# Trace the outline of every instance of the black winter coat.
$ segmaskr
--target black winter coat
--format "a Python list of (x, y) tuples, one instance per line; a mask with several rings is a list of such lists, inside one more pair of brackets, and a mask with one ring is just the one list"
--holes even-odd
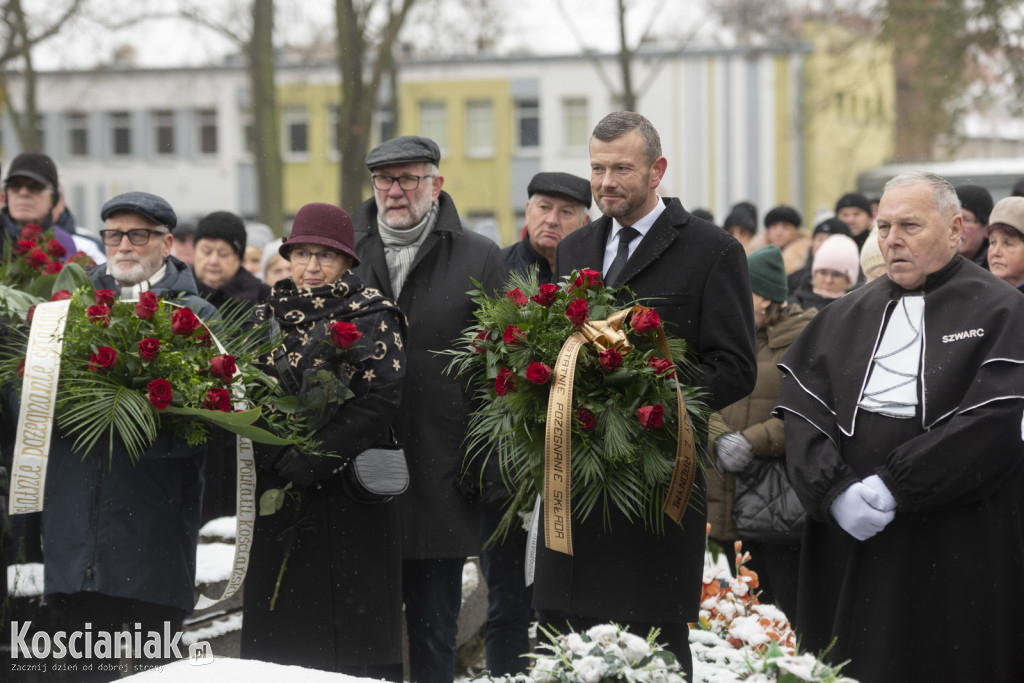
[[(103, 442), (84, 455), (72, 452), (70, 439), (58, 434), (51, 449), (42, 517), (45, 595), (91, 592), (175, 607), (187, 613), (192, 612), (205, 447), (191, 447), (168, 431), (161, 431), (153, 444), (134, 465), (119, 440), (114, 443), (113, 459), (108, 460), (107, 444)], [(160, 297), (171, 299), (176, 295), (201, 318), (207, 319), (216, 312), (211, 305), (196, 296), (195, 283), (186, 265), (172, 257), (167, 258), (167, 276), (151, 290)], [(89, 271), (94, 287), (118, 290), (111, 276), (105, 275), (105, 265)]]
[[(625, 266), (623, 282), (639, 299), (647, 299), (658, 312), (666, 330), (684, 338), (698, 361), (698, 377), (687, 380), (707, 391), (706, 400), (712, 409), (719, 409), (747, 395), (753, 389), (756, 373), (753, 313), (745, 252), (737, 241), (721, 229), (688, 213), (677, 199), (665, 199), (667, 205)], [(613, 513), (608, 531), (597, 514), (583, 522), (573, 520), (574, 557), (547, 550), (539, 540), (533, 605), (539, 609), (612, 621), (679, 623), (696, 621), (702, 583), (705, 541), (704, 476), (698, 473), (691, 502), (680, 527), (667, 520), (661, 536)], [(564, 238), (558, 247), (556, 269), (559, 277), (581, 268), (601, 269), (611, 218), (603, 217)]]
[[(395, 425), (398, 438), (405, 448), (410, 469), (411, 487), (398, 501), (401, 514), (404, 557), (419, 559), (464, 557), (479, 552), (479, 511), (459, 492), (457, 485), (464, 458), (463, 440), (472, 406), (471, 393), (466, 385), (445, 373), (447, 360), (435, 352), (448, 348), (464, 329), (474, 324), (474, 305), (467, 293), (474, 288), (471, 277), (489, 291), (502, 286), (506, 272), (497, 246), (487, 238), (464, 230), (449, 194), (441, 192), (435, 228), (420, 247), (397, 302), (408, 318), (407, 371), (401, 405)], [(356, 249), (361, 262), (354, 270), (369, 286), (377, 288), (390, 297), (392, 293), (382, 242), (378, 232), (376, 200), (370, 198), (353, 215)]]

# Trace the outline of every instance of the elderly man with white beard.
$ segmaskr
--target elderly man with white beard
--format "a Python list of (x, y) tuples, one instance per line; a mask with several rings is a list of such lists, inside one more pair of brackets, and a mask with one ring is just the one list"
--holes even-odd
[[(192, 611), (198, 535), (206, 446), (190, 446), (170, 431), (161, 430), (152, 445), (133, 463), (120, 438), (101, 442), (83, 454), (72, 449), (72, 441), (59, 435), (50, 448), (42, 526), (46, 620), (50, 632), (118, 632), (127, 624), (142, 632), (179, 633), (185, 616)], [(101, 209), (105, 227), (100, 233), (109, 262), (90, 269), (89, 276), (95, 288), (113, 290), (122, 299), (136, 298), (146, 292), (190, 308), (200, 318), (208, 321), (217, 309), (196, 295), (196, 285), (188, 266), (170, 255), (176, 215), (165, 199), (146, 193), (132, 192), (114, 197)], [(90, 681), (117, 678), (117, 670), (104, 669), (105, 659), (84, 658), (70, 673), (53, 675), (52, 680)], [(134, 666), (153, 666), (164, 662), (160, 658), (135, 654)]]

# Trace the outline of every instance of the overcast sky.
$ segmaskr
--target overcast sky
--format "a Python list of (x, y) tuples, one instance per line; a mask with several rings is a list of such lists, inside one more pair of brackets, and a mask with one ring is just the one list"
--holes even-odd
[[(187, 21), (167, 19), (138, 22), (115, 32), (93, 19), (80, 19), (68, 30), (43, 44), (33, 53), (37, 69), (89, 67), (109, 62), (118, 46), (133, 46), (137, 65), (146, 67), (205, 64), (218, 61), (238, 49), (229, 39)], [(581, 52), (581, 47), (609, 51), (616, 49), (615, 0), (561, 0), (563, 12), (555, 0), (493, 0), (503, 13), (497, 49), (504, 52), (525, 48), (541, 54)], [(703, 9), (704, 0), (631, 0), (631, 12), (626, 23), (633, 43), (655, 16), (654, 34), (675, 38), (703, 33), (706, 26)], [(323, 39), (333, 40), (334, 2), (326, 0), (278, 0), (277, 37), (291, 43), (302, 43), (318, 33)], [(132, 16), (142, 8), (161, 13), (186, 0), (107, 0), (91, 3), (104, 11), (100, 19), (108, 24)], [(244, 13), (250, 0), (206, 0), (201, 6), (217, 20), (228, 22)], [(422, 6), (442, 13), (453, 30), (459, 24), (452, 17), (450, 0), (421, 0)], [(31, 17), (58, 10), (56, 0), (27, 0)], [(437, 39), (427, 31), (408, 34), (414, 42)], [(70, 0), (59, 0), (61, 6)], [(441, 35), (452, 35), (443, 29)]]

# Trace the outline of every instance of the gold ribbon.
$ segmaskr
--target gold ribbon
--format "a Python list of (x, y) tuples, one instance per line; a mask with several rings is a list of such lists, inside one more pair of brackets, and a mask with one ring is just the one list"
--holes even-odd
[[(563, 344), (553, 369), (547, 414), (545, 442), (544, 532), (545, 547), (572, 556), (571, 500), (571, 429), (573, 416), (572, 403), (575, 368), (580, 349), (588, 344), (600, 352), (611, 348), (624, 355), (633, 349), (622, 329), (630, 314), (642, 310), (643, 306), (635, 306), (615, 313), (605, 320), (588, 321)], [(680, 523), (686, 508), (696, 475), (696, 452), (692, 430), (678, 380), (676, 386), (678, 414), (678, 441), (674, 468), (663, 509), (676, 523)], [(666, 359), (672, 360), (664, 330), (656, 329), (656, 346)]]

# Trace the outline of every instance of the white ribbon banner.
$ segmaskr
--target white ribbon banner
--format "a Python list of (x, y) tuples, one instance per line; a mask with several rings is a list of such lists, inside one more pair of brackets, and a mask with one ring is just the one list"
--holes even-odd
[[(12, 515), (43, 511), (46, 474), (52, 437), (64, 329), (70, 300), (38, 304), (33, 315), (26, 356), (15, 447), (13, 455), (8, 512)], [(200, 594), (195, 609), (204, 609), (232, 596), (241, 586), (246, 574), (251, 550), (256, 512), (256, 473), (251, 439), (236, 435), (236, 542), (231, 575), (222, 595), (217, 599)], [(234, 408), (245, 409), (243, 387), (236, 386)], [(225, 347), (210, 333), (219, 352), (226, 353)], [(122, 303), (135, 303), (137, 299), (123, 299)], [(164, 301), (165, 304), (181, 308), (180, 304)]]

